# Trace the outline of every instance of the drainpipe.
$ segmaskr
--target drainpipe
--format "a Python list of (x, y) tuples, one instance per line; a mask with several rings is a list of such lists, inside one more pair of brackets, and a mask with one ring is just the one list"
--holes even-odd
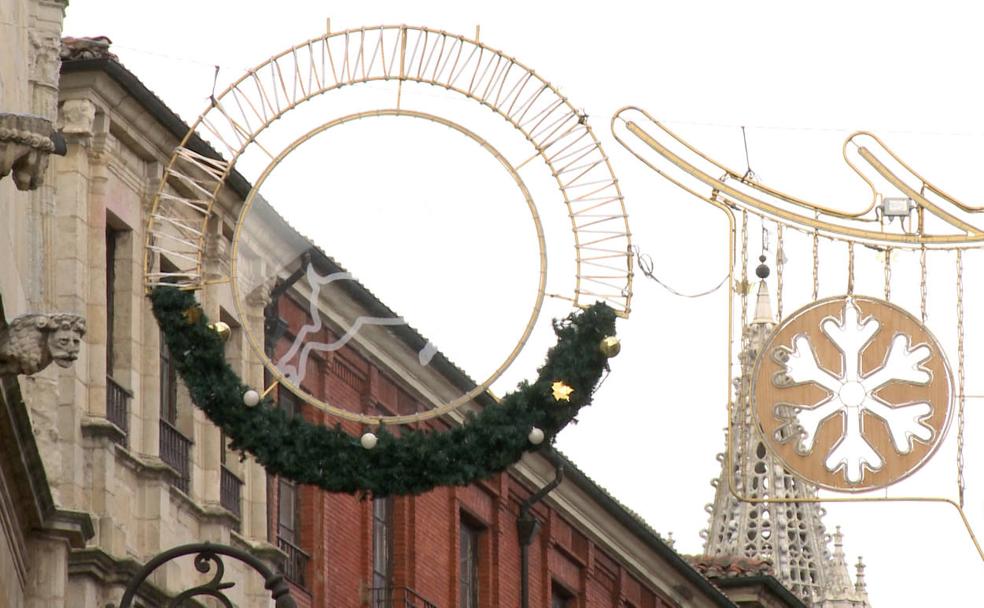
[(561, 464), (555, 466), (555, 478), (545, 486), (540, 489), (520, 505), (517, 523), (517, 528), (520, 546), (521, 601), (521, 608), (529, 608), (529, 577), (528, 566), (529, 559), (528, 550), (540, 527), (540, 523), (530, 512), (532, 506), (541, 500), (561, 483), (564, 477), (564, 468)]
[(305, 251), (300, 257), (300, 266), (290, 275), (286, 279), (278, 281), (269, 294), (270, 302), (264, 309), (265, 329), (264, 349), (268, 357), (272, 358), (275, 345), (286, 329), (280, 322), (277, 304), (280, 297), (305, 275), (307, 267), (311, 262), (310, 253)]

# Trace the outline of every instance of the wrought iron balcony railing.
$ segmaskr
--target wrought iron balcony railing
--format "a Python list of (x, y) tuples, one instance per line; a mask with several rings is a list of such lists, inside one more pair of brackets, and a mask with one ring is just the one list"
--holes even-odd
[(370, 595), (370, 608), (437, 608), (437, 606), (419, 595), (413, 590), (407, 587), (378, 587), (369, 589)]
[(293, 583), (301, 587), (306, 587), (306, 578), (305, 574), (310, 556), (301, 549), (289, 541), (283, 538), (278, 538), (278, 548), (286, 554), (287, 558), (283, 573), (284, 577)]
[(243, 481), (225, 466), (221, 466), (220, 485), (220, 502), (222, 507), (241, 518), (241, 489), (243, 485)]
[(123, 387), (111, 377), (107, 375), (107, 419), (123, 431), (124, 435), (120, 442), (125, 448), (128, 444), (129, 426), (129, 405), (133, 395), (132, 391)]
[(160, 459), (176, 471), (177, 476), (171, 479), (172, 485), (183, 492), (188, 493), (190, 485), (190, 447), (193, 442), (165, 420), (160, 419)]

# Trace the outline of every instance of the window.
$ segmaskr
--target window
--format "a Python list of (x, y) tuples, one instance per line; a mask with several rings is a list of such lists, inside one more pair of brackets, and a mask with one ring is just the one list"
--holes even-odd
[(160, 334), (160, 418), (172, 426), (177, 426), (177, 375), (170, 352), (166, 344), (163, 330)]
[[(176, 429), (177, 425), (178, 402), (177, 395), (177, 375), (171, 355), (166, 343), (164, 332), (160, 331), (160, 380), (159, 384), (160, 398), (160, 418)], [(178, 271), (175, 267), (162, 258), (160, 262), (161, 271), (166, 273)]]
[[(178, 474), (168, 480), (172, 485), (183, 492), (188, 493), (190, 489), (191, 475), (190, 452), (192, 441), (178, 430), (178, 387), (177, 374), (172, 356), (166, 344), (164, 333), (160, 331), (159, 383), (160, 418), (159, 427), (159, 451), (161, 460), (171, 467)], [(175, 268), (162, 259), (161, 264), (162, 271), (173, 272)]]
[[(297, 484), (290, 480), (278, 477), (278, 490), (279, 496), (277, 520), (278, 537), (295, 546), (299, 546), (299, 494)], [(295, 416), (300, 414), (299, 402), (296, 396), (281, 385), (278, 389), (278, 405), (289, 416)]]
[(278, 537), (292, 544), (297, 545), (299, 540), (299, 510), (298, 489), (296, 483), (283, 477), (279, 479)]
[(556, 583), (553, 583), (551, 589), (551, 608), (574, 608), (575, 604), (573, 595), (564, 588)]
[(287, 555), (284, 567), (284, 575), (289, 581), (306, 588), (306, 570), (309, 559), (309, 555), (300, 548), (300, 502), (301, 494), (298, 487), (294, 482), (278, 477), (277, 547)]
[[(310, 556), (301, 549), (301, 491), (296, 483), (288, 479), (271, 477), (268, 488), (271, 493), (275, 487), (277, 496), (275, 513), (269, 511), (272, 520), (270, 530), (276, 530), (276, 545), (288, 556), (284, 565), (284, 575), (286, 579), (299, 586), (306, 587), (306, 571)], [(288, 390), (280, 386), (277, 393), (277, 405), (290, 416), (300, 415), (299, 400)], [(267, 509), (273, 509), (273, 501), (269, 501)]]
[(301, 412), (298, 397), (292, 392), (281, 385), (278, 388), (278, 393), (277, 402), (279, 407), (290, 417), (298, 416)]
[(112, 376), (114, 371), (114, 345), (115, 305), (115, 294), (116, 272), (115, 268), (116, 260), (116, 249), (120, 231), (107, 226), (106, 233), (106, 301), (107, 327), (106, 350), (106, 372), (108, 376)]
[(126, 231), (113, 229), (108, 223), (111, 219), (107, 217), (106, 240), (106, 267), (105, 272), (106, 294), (106, 377), (107, 381), (106, 404), (106, 418), (124, 432), (122, 437), (116, 440), (124, 446), (128, 446), (129, 424), (129, 403), (133, 393), (115, 379), (116, 354), (115, 349), (115, 327), (118, 310), (115, 295), (117, 288), (116, 264), (118, 244)]
[(379, 589), (384, 589), (392, 586), (393, 538), (393, 499), (389, 497), (373, 499), (372, 510), (373, 576), (372, 587)]
[(479, 608), (479, 576), (480, 544), (482, 529), (463, 517), (460, 525), (459, 548), (459, 608)]

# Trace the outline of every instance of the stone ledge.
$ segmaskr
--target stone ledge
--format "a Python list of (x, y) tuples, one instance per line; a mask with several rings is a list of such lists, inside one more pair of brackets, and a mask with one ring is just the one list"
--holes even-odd
[(54, 131), (51, 121), (39, 116), (23, 114), (0, 113), (0, 179), (11, 172), (16, 186), (19, 190), (35, 190), (42, 184), (48, 161), (48, 155), (57, 149), (52, 138)]
[[(69, 577), (89, 577), (105, 585), (117, 585), (125, 588), (144, 565), (130, 557), (118, 559), (98, 548), (86, 548), (69, 553), (68, 566)], [(162, 606), (169, 605), (174, 596), (170, 595), (148, 579), (141, 585), (137, 597), (137, 605)], [(193, 608), (206, 608), (202, 604), (190, 597), (186, 603)], [(115, 603), (107, 605), (115, 607)]]
[(86, 416), (82, 420), (80, 424), (82, 435), (85, 437), (98, 438), (104, 438), (113, 443), (119, 443), (125, 440), (127, 436), (125, 432), (115, 424), (105, 418), (91, 417)]
[[(241, 518), (224, 508), (217, 502), (211, 502), (200, 504), (187, 494), (168, 482), (171, 479), (175, 479), (179, 476), (177, 471), (157, 457), (134, 454), (128, 448), (116, 443), (117, 454), (121, 456), (123, 464), (135, 471), (137, 475), (145, 479), (158, 480), (167, 484), (170, 495), (183, 503), (198, 516), (199, 520), (218, 522), (234, 531), (241, 523)], [(116, 428), (112, 423), (104, 421), (106, 425)], [(106, 430), (104, 426), (100, 424), (102, 432)]]
[(46, 516), (42, 529), (47, 533), (66, 539), (72, 548), (80, 548), (85, 547), (86, 541), (94, 537), (95, 533), (90, 513), (85, 512), (61, 509), (55, 509)]

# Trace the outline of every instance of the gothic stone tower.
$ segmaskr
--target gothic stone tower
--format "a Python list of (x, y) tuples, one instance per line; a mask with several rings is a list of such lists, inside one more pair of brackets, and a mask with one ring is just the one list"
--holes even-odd
[(743, 328), (742, 351), (739, 356), (741, 376), (735, 380), (736, 405), (731, 414), (731, 449), (734, 455), (730, 461), (726, 454), (717, 455), (723, 467), (720, 476), (712, 482), (715, 492), (714, 503), (706, 506), (710, 516), (709, 528), (703, 532), (705, 557), (765, 558), (772, 562), (775, 576), (806, 603), (817, 608), (869, 608), (863, 577), (863, 566), (859, 559), (857, 583), (851, 582), (844, 556), (840, 530), (834, 535), (835, 549), (832, 555), (828, 548), (829, 539), (822, 520), (825, 511), (818, 504), (808, 502), (762, 503), (737, 500), (730, 490), (728, 475), (732, 476), (735, 493), (752, 499), (808, 499), (817, 497), (816, 487), (790, 474), (766, 449), (751, 419), (749, 399), (754, 363), (775, 325), (768, 291), (764, 280), (760, 282), (752, 321)]

